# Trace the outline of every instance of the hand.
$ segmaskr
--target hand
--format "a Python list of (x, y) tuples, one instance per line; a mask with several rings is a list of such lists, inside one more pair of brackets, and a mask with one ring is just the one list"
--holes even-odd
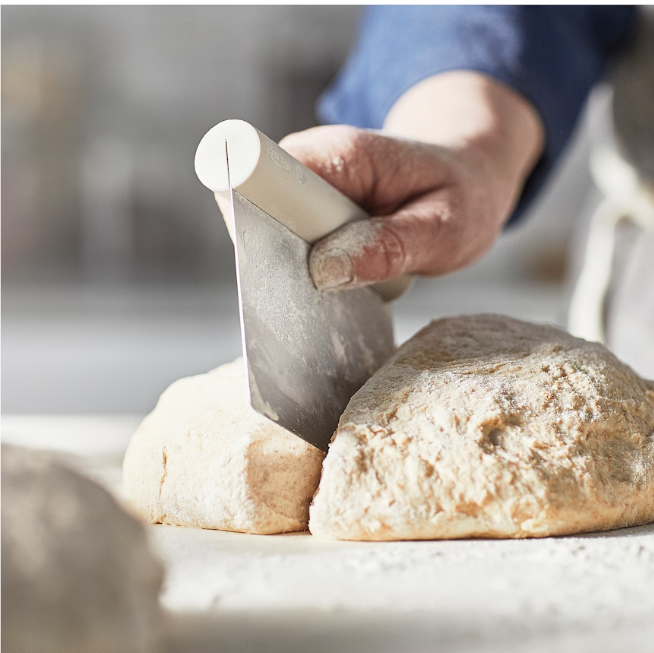
[(310, 271), (318, 288), (337, 289), (360, 286), (389, 279), (407, 272), (433, 277), (455, 271), (476, 260), (490, 247), (516, 203), (525, 180), (542, 150), (543, 130), (535, 111), (523, 98), (501, 84), (477, 73), (459, 72), (435, 76), (410, 89), (393, 107), (381, 133), (344, 126), (318, 127), (287, 136), (280, 145), (371, 214), (372, 219), (347, 225), (315, 245), (310, 256)]

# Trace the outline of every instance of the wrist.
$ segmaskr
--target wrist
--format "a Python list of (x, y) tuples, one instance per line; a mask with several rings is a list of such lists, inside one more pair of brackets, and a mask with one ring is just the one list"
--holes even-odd
[(503, 84), (485, 75), (469, 71), (452, 71), (427, 78), (404, 93), (392, 107), (384, 123), (383, 131), (389, 135), (421, 141), (447, 148), (487, 177), (500, 196), (498, 203), (502, 208), (501, 221), (505, 220), (519, 198), (523, 185), (540, 156), (544, 145), (544, 130), (541, 119), (531, 104), (523, 97)]

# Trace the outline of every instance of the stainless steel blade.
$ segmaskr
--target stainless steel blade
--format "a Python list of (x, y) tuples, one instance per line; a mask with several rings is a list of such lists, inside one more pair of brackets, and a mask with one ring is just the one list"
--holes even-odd
[(329, 293), (317, 291), (310, 277), (308, 263), (310, 245), (235, 191), (231, 191), (242, 333), (252, 405), (256, 410), (325, 452), (341, 415), (352, 396), (394, 351), (391, 309), (377, 294), (366, 288)]

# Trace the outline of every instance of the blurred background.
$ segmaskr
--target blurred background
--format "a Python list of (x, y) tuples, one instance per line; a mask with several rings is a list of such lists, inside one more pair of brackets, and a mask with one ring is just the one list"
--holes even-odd
[[(274, 139), (316, 124), (314, 103), (344, 61), (355, 38), (360, 8), (341, 6), (159, 6), (3, 6), (2, 15), (2, 403), (3, 413), (143, 413), (151, 409), (163, 388), (181, 376), (202, 372), (241, 355), (232, 246), (211, 193), (194, 177), (193, 158), (197, 144), (208, 129), (228, 117), (246, 119)], [(475, 266), (444, 279), (418, 281), (396, 306), (396, 339), (401, 342), (434, 317), (492, 310), (528, 319), (565, 324), (567, 299), (577, 257), (573, 243), (597, 201), (587, 168), (589, 122), (602, 120), (601, 89), (578, 129), (574, 142), (542, 197), (522, 224), (504, 235), (490, 253)]]

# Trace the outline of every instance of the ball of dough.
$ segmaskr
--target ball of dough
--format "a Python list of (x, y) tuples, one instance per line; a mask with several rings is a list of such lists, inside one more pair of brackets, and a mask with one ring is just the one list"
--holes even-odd
[(551, 326), (532, 324), (496, 315), (454, 317), (433, 322), (404, 345), (353, 397), (340, 421), (325, 461), (319, 489), (311, 508), (310, 532), (333, 538), (359, 540), (387, 540), (480, 537), (538, 537), (609, 529), (654, 521), (654, 382), (643, 380), (599, 344), (586, 342)]
[(144, 653), (157, 649), (161, 621), (158, 594), (162, 580), (162, 568), (149, 551), (143, 526), (121, 510), (116, 502), (103, 488), (40, 452), (2, 445), (2, 644), (6, 651), (16, 653)]
[(156, 407), (144, 420), (134, 435), (125, 456), (123, 468), (124, 486), (137, 511), (149, 522), (262, 534), (307, 530), (309, 504), (319, 480), (323, 453), (255, 411), (250, 404), (243, 362), (239, 359), (205, 374), (181, 379), (174, 383), (162, 394)]

